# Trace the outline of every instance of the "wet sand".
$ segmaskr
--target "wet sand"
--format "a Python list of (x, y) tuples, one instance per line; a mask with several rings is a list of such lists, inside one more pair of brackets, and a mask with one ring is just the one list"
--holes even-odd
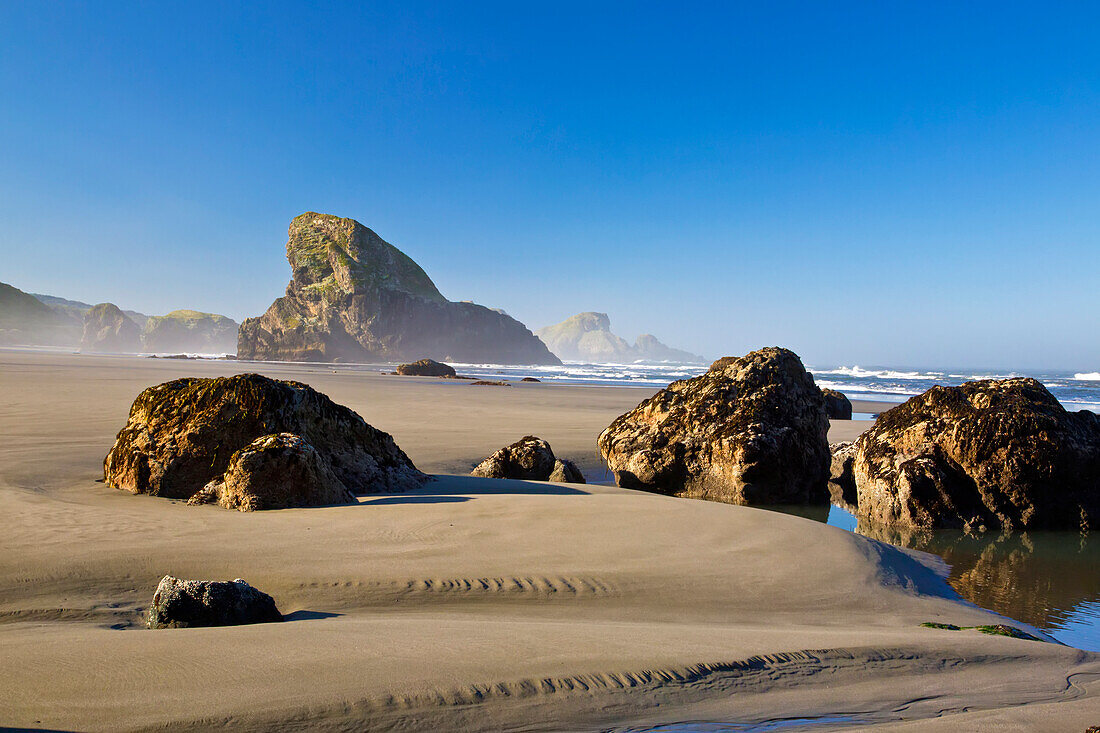
[[(605, 486), (498, 481), (460, 476), (491, 451), (527, 433), (537, 434), (598, 479), (595, 437), (604, 426), (654, 390), (537, 384), (479, 388), (462, 381), (394, 377), (330, 366), (266, 365), (0, 351), (0, 515), (6, 517), (0, 556), (0, 725), (60, 729), (202, 728), (221, 723), (242, 727), (574, 730), (701, 720), (747, 723), (791, 717), (847, 716), (852, 726), (939, 725), (943, 730), (1013, 724), (1077, 731), (1100, 720), (1100, 656), (1053, 644), (922, 628), (924, 620), (973, 625), (1003, 620), (957, 600), (932, 557), (902, 550), (805, 519), (755, 509), (664, 497)], [(182, 375), (212, 376), (243, 371), (305, 381), (391, 434), (419, 467), (440, 478), (411, 494), (361, 497), (359, 505), (246, 514), (123, 493), (100, 484), (102, 460), (138, 391)], [(144, 630), (140, 617), (161, 575), (244, 579), (275, 596), (286, 623), (214, 629)], [(867, 424), (834, 423), (831, 440), (849, 439)]]

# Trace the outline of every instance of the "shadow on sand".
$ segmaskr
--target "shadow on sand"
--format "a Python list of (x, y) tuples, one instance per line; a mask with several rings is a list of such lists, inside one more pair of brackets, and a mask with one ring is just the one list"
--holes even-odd
[(361, 505), (454, 503), (468, 501), (479, 496), (504, 495), (589, 495), (590, 493), (573, 485), (504, 479), (494, 479), (455, 475), (438, 475), (421, 487), (401, 494), (387, 494), (376, 497), (368, 496), (361, 501)]
[(283, 621), (297, 621), (316, 620), (332, 618), (341, 616), (344, 614), (330, 612), (302, 610), (283, 615)]

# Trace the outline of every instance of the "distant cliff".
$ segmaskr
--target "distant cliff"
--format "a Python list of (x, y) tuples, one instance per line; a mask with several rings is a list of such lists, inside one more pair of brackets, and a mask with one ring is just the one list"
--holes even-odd
[(102, 303), (88, 309), (83, 316), (83, 334), (80, 345), (80, 350), (86, 352), (131, 353), (141, 351), (140, 328), (112, 303)]
[(583, 312), (555, 325), (545, 327), (535, 332), (554, 354), (563, 359), (596, 363), (628, 363), (638, 361), (702, 363), (706, 360), (701, 356), (667, 346), (650, 334), (641, 334), (633, 345), (611, 332), (608, 314), (593, 312)]
[(240, 328), (237, 352), (240, 359), (301, 361), (408, 361), (426, 357), (442, 361), (527, 364), (554, 364), (561, 363), (520, 321), (472, 302), (448, 302), (417, 263), (368, 228), (351, 219), (310, 212), (292, 220), (286, 250), (293, 274), (284, 296), (276, 299), (263, 316), (246, 319)]
[(83, 324), (82, 317), (71, 316), (55, 311), (33, 296), (5, 283), (0, 283), (0, 344), (19, 345), (75, 346), (81, 339)]
[(162, 316), (149, 316), (142, 332), (143, 350), (147, 352), (177, 352), (217, 354), (236, 352), (239, 325), (227, 316), (190, 310), (177, 310)]

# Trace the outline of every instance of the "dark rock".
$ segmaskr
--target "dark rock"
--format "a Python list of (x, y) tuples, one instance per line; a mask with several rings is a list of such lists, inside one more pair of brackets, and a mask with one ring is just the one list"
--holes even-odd
[(302, 383), (270, 379), (255, 373), (210, 379), (182, 378), (146, 389), (133, 402), (128, 421), (104, 461), (104, 479), (109, 486), (152, 495), (187, 499), (226, 472), (232, 455), (260, 437), (276, 433), (292, 433), (305, 439), (328, 463), (336, 477), (354, 493), (397, 492), (420, 485), (428, 478), (417, 470), (388, 434), (369, 426), (359, 415)]
[(504, 386), (506, 387), (511, 386), (510, 383), (504, 381), (488, 380), (476, 380), (471, 382), (471, 386)]
[(356, 362), (408, 360), (428, 356), (444, 361), (523, 364), (557, 364), (561, 363), (523, 324), (508, 316), (472, 303), (455, 303), (445, 299), (425, 272), (409, 257), (354, 220), (309, 212), (291, 221), (286, 252), (293, 272), (285, 296), (276, 300), (262, 317), (246, 319), (240, 329), (237, 353), (241, 360), (333, 361), (340, 359)]
[(494, 478), (547, 481), (555, 467), (555, 457), (549, 443), (534, 436), (526, 436), (514, 443), (498, 450), (472, 470), (472, 475), (488, 478)]
[(246, 511), (356, 503), (355, 497), (333, 472), (327, 460), (300, 436), (288, 432), (261, 436), (232, 455), (224, 476), (209, 483), (189, 500), (189, 504), (216, 503), (226, 508)]
[(707, 373), (691, 379), (674, 382), (630, 412), (617, 418), (598, 438), (599, 447), (620, 486), (681, 496), (713, 499), (737, 504), (824, 503), (828, 500), (829, 453), (824, 398), (798, 357), (789, 350), (771, 347), (738, 358), (730, 357), (716, 361)]
[(856, 513), (857, 495), (853, 472), (853, 466), (855, 454), (855, 441), (848, 441), (829, 445), (832, 456), (830, 472), (830, 496), (831, 502), (851, 512)]
[(586, 483), (584, 476), (574, 462), (568, 459), (555, 459), (554, 467), (547, 480), (558, 483), (577, 483), (582, 484)]
[(80, 345), (81, 351), (90, 352), (134, 353), (142, 351), (140, 330), (116, 305), (109, 303), (102, 303), (92, 307), (85, 313), (83, 323), (83, 334)]
[(531, 377), (524, 377), (519, 381), (523, 382), (527, 382), (536, 383), (542, 381), (537, 378)]
[(851, 403), (846, 395), (838, 391), (830, 389), (821, 389), (825, 399), (827, 416), (831, 419), (844, 420), (851, 420), (853, 412)]
[(203, 581), (178, 579), (167, 574), (159, 583), (148, 612), (148, 625), (151, 629), (223, 626), (283, 621), (272, 597), (256, 589), (240, 578), (230, 581)]
[(1040, 382), (1027, 378), (968, 382), (958, 387), (937, 386), (882, 414), (873, 427), (858, 439), (853, 468), (860, 514), (876, 524), (937, 527), (1025, 529), (1038, 528), (1084, 529), (1100, 527), (1100, 416), (1086, 411), (1068, 413)]
[(397, 367), (395, 373), (399, 375), (414, 376), (445, 377), (456, 377), (456, 371), (449, 365), (425, 358), (409, 364), (402, 364)]

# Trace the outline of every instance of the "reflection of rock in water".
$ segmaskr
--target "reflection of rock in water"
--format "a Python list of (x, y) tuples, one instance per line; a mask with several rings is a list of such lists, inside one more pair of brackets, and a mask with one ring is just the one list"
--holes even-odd
[(980, 606), (1044, 629), (1055, 627), (1082, 602), (1100, 602), (1100, 538), (1075, 533), (1045, 532), (968, 535), (960, 531), (934, 531), (915, 529), (881, 527), (860, 519), (855, 532), (871, 538), (939, 555), (951, 566), (949, 582), (963, 598)]

